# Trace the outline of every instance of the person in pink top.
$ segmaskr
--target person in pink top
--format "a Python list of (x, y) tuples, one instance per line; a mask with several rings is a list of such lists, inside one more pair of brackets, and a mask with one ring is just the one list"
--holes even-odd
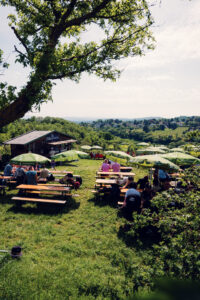
[(115, 161), (112, 165), (112, 168), (113, 172), (120, 172), (120, 164), (116, 162)]
[(107, 158), (103, 163), (101, 167), (101, 170), (104, 172), (109, 172), (110, 168), (110, 164), (109, 166)]

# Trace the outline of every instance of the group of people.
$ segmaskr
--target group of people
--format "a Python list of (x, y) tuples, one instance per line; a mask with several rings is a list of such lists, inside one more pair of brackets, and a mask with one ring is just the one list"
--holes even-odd
[[(118, 202), (120, 198), (120, 193), (121, 189), (128, 189), (125, 195), (122, 207), (122, 210), (127, 219), (131, 219), (133, 211), (140, 212), (142, 208), (151, 208), (151, 200), (155, 195), (157, 190), (150, 183), (149, 177), (145, 176), (134, 183), (134, 179), (132, 176), (126, 177), (122, 177), (118, 176), (116, 184), (113, 184), (110, 189), (110, 196), (114, 201)], [(169, 183), (170, 177), (164, 170), (156, 169), (154, 173), (154, 180), (153, 184), (156, 185), (161, 182), (163, 188), (167, 186), (167, 183)], [(101, 166), (100, 170), (104, 172), (110, 172), (108, 171), (120, 172), (120, 164), (116, 162), (109, 161), (106, 158)]]
[(48, 169), (43, 166), (44, 167), (40, 170), (40, 174), (38, 177), (37, 173), (39, 170), (39, 168), (37, 164), (35, 167), (31, 166), (27, 167), (17, 166), (19, 167), (14, 167), (9, 163), (5, 166), (4, 171), (4, 176), (9, 176), (16, 180), (17, 185), (25, 183), (28, 184), (32, 185), (36, 185), (39, 179), (44, 179), (44, 178), (48, 180), (53, 180), (54, 178), (53, 176)]
[(99, 153), (90, 152), (90, 158), (93, 159), (104, 159), (105, 157), (103, 154)]
[(102, 165), (101, 166), (100, 170), (104, 172), (108, 172), (112, 170), (114, 172), (120, 172), (120, 164), (116, 162), (110, 161), (112, 160), (105, 159)]
[[(35, 185), (41, 180), (46, 179), (46, 181), (52, 181), (55, 179), (54, 177), (48, 169), (44, 166), (39, 170), (38, 169), (38, 165), (34, 166), (36, 167), (30, 166), (27, 168), (21, 166), (15, 167), (14, 167), (9, 163), (5, 166), (4, 171), (4, 176), (9, 176), (13, 178), (13, 180), (16, 180), (16, 184), (18, 185), (23, 184)], [(82, 179), (80, 176), (74, 177), (71, 173), (67, 173), (63, 178), (58, 181), (61, 182), (59, 183), (71, 185), (70, 186), (75, 189), (78, 189), (82, 183)]]
[(151, 204), (151, 199), (154, 197), (155, 193), (151, 185), (150, 185), (148, 176), (145, 176), (137, 181), (138, 182), (134, 182), (134, 178), (130, 176), (127, 180), (125, 184), (121, 189), (128, 189), (126, 193), (125, 194), (124, 201), (122, 206), (122, 210), (124, 214), (127, 219), (132, 219), (132, 215), (133, 211), (138, 211), (136, 212), (140, 213), (142, 208), (150, 208)]

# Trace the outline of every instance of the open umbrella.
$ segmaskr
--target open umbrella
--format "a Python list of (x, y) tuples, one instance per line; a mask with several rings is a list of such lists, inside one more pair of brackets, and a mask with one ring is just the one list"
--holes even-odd
[(91, 149), (95, 149), (100, 150), (102, 149), (102, 147), (97, 145), (93, 145), (91, 148)]
[(118, 151), (110, 150), (109, 151), (105, 151), (104, 153), (115, 157), (126, 159), (128, 159), (128, 160), (132, 158), (132, 156), (131, 156), (126, 153), (122, 151)]
[(184, 154), (184, 150), (181, 148), (173, 148), (169, 150), (171, 151), (169, 152), (183, 152)]
[(143, 154), (147, 155), (154, 154), (164, 154), (165, 152), (165, 150), (160, 149), (162, 148), (156, 147), (150, 147), (142, 149), (136, 151), (137, 154), (139, 155)]
[(168, 160), (169, 160), (174, 163), (181, 166), (189, 166), (193, 165), (198, 164), (200, 163), (200, 159), (197, 158), (191, 155), (179, 152), (170, 152), (172, 153), (167, 153), (162, 155), (162, 157)]
[(149, 146), (149, 143), (143, 142), (141, 142), (136, 145), (138, 146)]
[(71, 161), (78, 160), (78, 155), (75, 150), (70, 150), (68, 151), (62, 152), (57, 154), (52, 157), (52, 159), (54, 159), (56, 161)]
[(87, 145), (83, 145), (82, 144), (81, 149), (86, 150), (91, 150), (91, 146)]
[(77, 153), (79, 158), (84, 159), (90, 158), (89, 154), (85, 152), (81, 151), (76, 151), (78, 150), (74, 151)]
[(134, 157), (130, 160), (130, 164), (131, 163), (139, 165), (146, 167), (155, 167), (168, 170), (179, 170), (179, 167), (173, 163), (168, 160), (164, 158), (159, 155), (155, 154), (156, 155), (150, 155), (138, 156)]
[(50, 162), (50, 158), (49, 160), (47, 157), (34, 153), (26, 153), (19, 155), (11, 159), (11, 162), (17, 164), (34, 164), (39, 163), (44, 164), (48, 162)]

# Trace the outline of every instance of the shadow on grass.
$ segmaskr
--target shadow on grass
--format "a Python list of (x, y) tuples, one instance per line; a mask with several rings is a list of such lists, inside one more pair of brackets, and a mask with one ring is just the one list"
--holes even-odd
[(69, 198), (68, 200), (67, 198), (67, 203), (65, 205), (46, 203), (24, 203), (24, 204), (16, 202), (13, 206), (7, 210), (15, 213), (36, 214), (41, 215), (39, 214), (52, 215), (56, 215), (60, 213), (64, 214), (68, 213), (72, 210), (75, 210), (79, 208), (80, 204), (80, 202), (76, 202), (73, 198)]
[(58, 165), (59, 166), (63, 166), (74, 167), (78, 167), (78, 165), (76, 163), (79, 161), (74, 161), (70, 162), (63, 162)]
[(110, 195), (106, 195), (104, 196), (98, 197), (94, 197), (89, 199), (88, 202), (93, 202), (95, 206), (103, 207), (104, 206), (109, 206), (115, 208), (117, 208), (117, 201), (109, 196)]
[(0, 195), (0, 204), (9, 204), (14, 202), (11, 200), (12, 196), (15, 196), (15, 194), (11, 194), (13, 195), (9, 194), (11, 195), (6, 194), (8, 195)]

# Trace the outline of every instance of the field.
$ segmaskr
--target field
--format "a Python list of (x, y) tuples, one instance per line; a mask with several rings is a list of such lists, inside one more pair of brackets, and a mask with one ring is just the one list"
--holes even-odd
[[(78, 191), (79, 197), (74, 197), (63, 210), (58, 211), (45, 207), (39, 209), (34, 205), (27, 204), (20, 208), (15, 207), (10, 198), (15, 192), (11, 191), (0, 198), (0, 220), (1, 224), (0, 235), (1, 249), (11, 249), (15, 244), (23, 247), (23, 255), (20, 260), (11, 259), (9, 255), (2, 254), (0, 264), (0, 299), (124, 299), (131, 294), (140, 286), (142, 290), (147, 290), (149, 278), (144, 278), (143, 274), (150, 268), (143, 260), (143, 256), (149, 254), (143, 249), (137, 249), (129, 245), (121, 232), (121, 228), (125, 225), (125, 220), (119, 217), (117, 208), (110, 203), (95, 201), (92, 192), (95, 180), (95, 173), (101, 163), (100, 161), (81, 160), (66, 168), (83, 177), (83, 184)], [(137, 179), (145, 174), (145, 170), (134, 169)], [(155, 275), (148, 273), (151, 278)], [(67, 167), (59, 167), (62, 169)]]

